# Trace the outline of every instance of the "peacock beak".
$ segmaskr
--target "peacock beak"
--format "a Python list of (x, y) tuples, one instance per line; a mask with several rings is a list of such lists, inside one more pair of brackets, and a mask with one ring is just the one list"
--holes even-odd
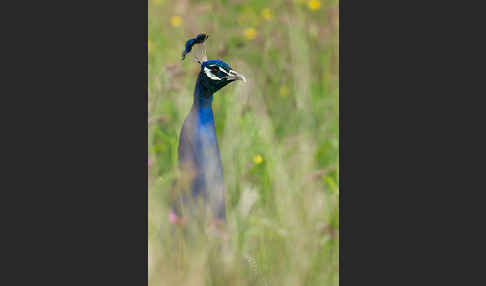
[(247, 82), (246, 78), (241, 74), (240, 74), (237, 72), (233, 70), (230, 70), (229, 72), (228, 79), (233, 80), (242, 80), (243, 82)]

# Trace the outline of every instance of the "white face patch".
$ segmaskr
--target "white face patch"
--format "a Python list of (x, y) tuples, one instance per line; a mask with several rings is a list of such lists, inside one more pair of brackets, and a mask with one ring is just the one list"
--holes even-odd
[(213, 74), (211, 70), (206, 67), (204, 67), (204, 71), (207, 77), (208, 77), (214, 80), (222, 80), (222, 78), (220, 78)]

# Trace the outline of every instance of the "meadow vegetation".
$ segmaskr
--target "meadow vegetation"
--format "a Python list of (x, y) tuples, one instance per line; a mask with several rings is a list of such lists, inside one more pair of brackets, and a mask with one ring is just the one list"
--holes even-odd
[[(238, 0), (200, 1), (176, 0), (149, 0), (148, 41), (148, 156), (149, 172), (148, 253), (149, 285), (338, 285), (339, 281), (339, 63), (339, 9), (337, 0), (244, 1)], [(215, 94), (213, 107), (226, 184), (227, 222), (228, 241), (223, 244), (204, 229), (182, 230), (169, 225), (169, 191), (179, 175), (177, 163), (178, 136), (184, 119), (191, 108), (196, 77), (201, 67), (189, 55), (181, 62), (181, 55), (185, 41), (202, 32), (210, 34), (206, 46), (208, 58), (224, 60), (249, 81), (232, 83)], [(182, 232), (191, 231), (191, 239), (182, 239)]]

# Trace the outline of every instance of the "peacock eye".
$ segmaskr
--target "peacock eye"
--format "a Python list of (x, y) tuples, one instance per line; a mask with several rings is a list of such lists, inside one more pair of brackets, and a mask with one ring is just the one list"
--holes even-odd
[(213, 80), (221, 80), (222, 78), (218, 76), (218, 72), (219, 70), (217, 66), (209, 66), (204, 68), (204, 73), (205, 71), (206, 76)]

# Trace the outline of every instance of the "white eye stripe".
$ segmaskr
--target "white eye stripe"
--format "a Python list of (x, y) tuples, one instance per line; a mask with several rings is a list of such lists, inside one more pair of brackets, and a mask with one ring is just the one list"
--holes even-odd
[(219, 70), (223, 72), (228, 75), (230, 74), (224, 69), (218, 66)]
[(228, 75), (232, 72), (234, 71), (230, 70), (230, 73), (223, 68), (219, 67), (221, 66), (215, 65), (209, 65), (209, 67), (218, 67), (218, 69)]
[(212, 79), (215, 80), (220, 80), (222, 79), (218, 77), (211, 72), (211, 70), (206, 67), (204, 67), (204, 71), (206, 75), (207, 76)]

